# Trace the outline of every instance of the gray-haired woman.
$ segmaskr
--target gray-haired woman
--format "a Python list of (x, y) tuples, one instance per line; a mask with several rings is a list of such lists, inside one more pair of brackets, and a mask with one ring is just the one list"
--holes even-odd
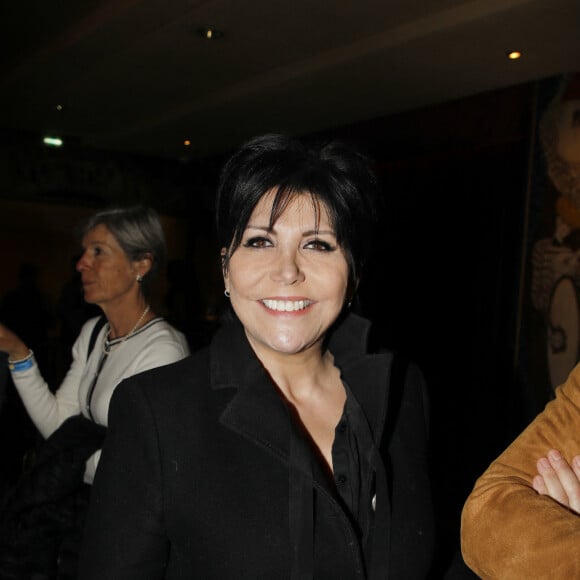
[[(47, 452), (54, 460), (71, 440), (88, 442), (81, 452), (76, 445), (74, 453), (68, 452), (78, 472), (78, 462), (82, 460), (80, 479), (91, 485), (99, 460), (102, 437), (85, 437), (88, 425), (94, 435), (96, 424), (104, 437), (110, 399), (115, 389), (124, 378), (149, 369), (177, 361), (190, 354), (185, 336), (152, 310), (148, 300), (148, 290), (154, 274), (160, 269), (165, 257), (165, 240), (158, 214), (151, 208), (137, 206), (126, 208), (112, 208), (94, 214), (82, 228), (82, 254), (77, 264), (86, 302), (98, 305), (105, 316), (93, 318), (85, 323), (72, 349), (72, 363), (60, 387), (52, 390), (42, 376), (31, 350), (17, 335), (0, 323), (0, 351), (8, 352), (8, 363), (13, 381), (31, 418), (44, 438), (50, 438), (49, 444), (39, 452), (44, 461)], [(41, 473), (34, 485), (46, 491)], [(72, 473), (64, 473), (61, 465), (58, 472), (64, 478), (73, 477)], [(68, 429), (68, 435), (63, 435), (63, 428)]]

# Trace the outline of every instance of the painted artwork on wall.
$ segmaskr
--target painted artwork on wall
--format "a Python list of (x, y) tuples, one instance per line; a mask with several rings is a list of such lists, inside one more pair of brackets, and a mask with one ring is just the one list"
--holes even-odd
[(528, 294), (530, 310), (525, 333), (528, 375), (539, 405), (561, 384), (580, 359), (580, 72), (546, 80), (538, 85), (537, 111), (529, 197)]

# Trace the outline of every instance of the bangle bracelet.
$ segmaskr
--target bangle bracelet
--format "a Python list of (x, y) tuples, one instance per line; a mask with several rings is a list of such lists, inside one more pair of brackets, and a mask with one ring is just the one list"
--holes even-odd
[(34, 365), (33, 352), (31, 349), (28, 354), (25, 358), (13, 361), (8, 360), (8, 366), (11, 372), (18, 372), (26, 370), (30, 368)]

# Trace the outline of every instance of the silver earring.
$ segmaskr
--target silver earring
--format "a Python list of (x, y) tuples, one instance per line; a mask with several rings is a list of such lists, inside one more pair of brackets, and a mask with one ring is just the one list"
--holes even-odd
[(224, 290), (224, 295), (228, 298), (230, 298), (230, 294), (228, 290), (226, 290), (228, 289)]
[(137, 274), (136, 279), (137, 282), (140, 283), (142, 282), (143, 278), (140, 274)]

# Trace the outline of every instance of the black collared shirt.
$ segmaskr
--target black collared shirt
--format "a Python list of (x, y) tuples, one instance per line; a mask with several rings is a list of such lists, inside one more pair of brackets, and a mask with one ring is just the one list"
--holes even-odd
[(345, 385), (347, 396), (342, 416), (335, 429), (335, 437), (332, 449), (333, 471), (333, 476), (337, 492), (352, 520), (359, 534), (362, 544), (366, 545), (374, 511), (375, 499), (375, 487), (374, 469), (371, 463), (372, 450), (375, 446), (367, 420), (361, 407), (349, 388)]

